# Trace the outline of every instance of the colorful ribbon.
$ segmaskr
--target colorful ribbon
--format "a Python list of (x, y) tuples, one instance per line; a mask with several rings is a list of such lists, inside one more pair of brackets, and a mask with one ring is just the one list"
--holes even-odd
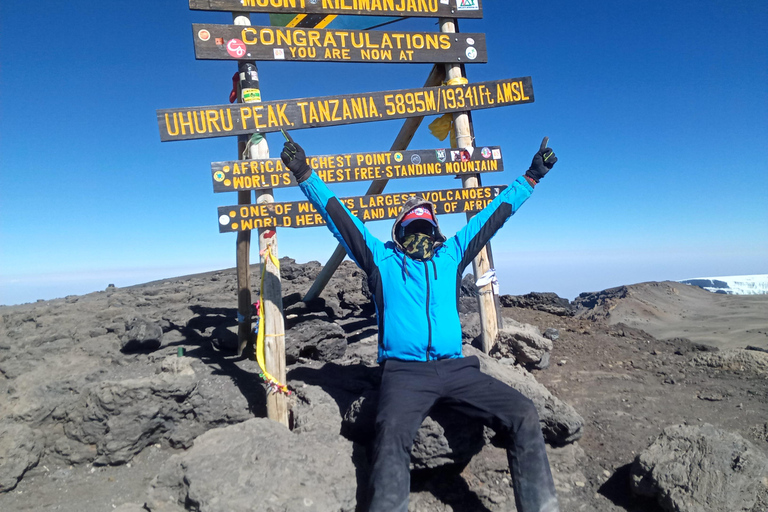
[(258, 311), (259, 317), (257, 337), (256, 358), (261, 371), (259, 375), (265, 382), (267, 386), (267, 392), (273, 394), (280, 392), (288, 395), (292, 394), (286, 385), (281, 383), (276, 379), (266, 370), (265, 357), (265, 345), (264, 340), (266, 336), (279, 336), (277, 335), (269, 335), (264, 332), (264, 322), (262, 320), (265, 314), (264, 297), (264, 285), (265, 279), (267, 258), (269, 258), (279, 271), (279, 260), (271, 253), (271, 244), (265, 249), (261, 267), (260, 299)]

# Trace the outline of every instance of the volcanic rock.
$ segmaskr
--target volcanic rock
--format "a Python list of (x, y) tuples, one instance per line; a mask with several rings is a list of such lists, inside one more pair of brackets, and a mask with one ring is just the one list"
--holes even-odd
[(737, 371), (742, 371), (764, 376), (768, 376), (768, 353), (760, 351), (733, 349), (711, 353), (706, 353), (698, 355), (694, 358), (694, 363), (700, 365), (724, 370)]
[(718, 430), (708, 423), (701, 426), (678, 425), (666, 428), (653, 444), (636, 458), (632, 467), (632, 490), (639, 495), (655, 497), (664, 510), (678, 512), (693, 512), (750, 511), (756, 503), (757, 495), (768, 476), (768, 458), (739, 435)]
[(559, 316), (574, 316), (576, 308), (566, 299), (561, 298), (556, 294), (551, 292), (543, 293), (535, 292), (521, 296), (505, 295), (500, 296), (500, 304), (504, 307), (515, 307), (531, 309), (542, 311)]
[(333, 321), (314, 314), (311, 318), (304, 317), (304, 321), (297, 322), (286, 332), (285, 339), (286, 365), (294, 364), (300, 358), (313, 359), (323, 361), (332, 361), (344, 357), (347, 345), (346, 335), (343, 328)]
[(553, 346), (552, 341), (541, 334), (538, 328), (511, 320), (507, 320), (499, 331), (495, 346), (490, 350), (490, 355), (499, 358), (512, 358), (522, 363), (538, 369), (546, 369), (549, 365), (550, 353)]
[(28, 470), (37, 465), (43, 452), (44, 444), (40, 432), (34, 430), (23, 424), (15, 424), (1, 423), (0, 428), (0, 493), (9, 491), (15, 488), (18, 482)]
[(126, 327), (126, 332), (121, 338), (121, 351), (125, 353), (142, 352), (150, 352), (159, 348), (162, 343), (163, 332), (161, 326), (144, 318), (135, 318), (130, 321)]
[(211, 430), (197, 438), (193, 447), (184, 453), (170, 458), (151, 485), (147, 506), (150, 512), (180, 512), (191, 509), (205, 511), (250, 512), (254, 510), (296, 512), (325, 512), (330, 511), (355, 512), (357, 488), (365, 488), (364, 483), (359, 481), (353, 461), (353, 444), (339, 436), (323, 436), (318, 439), (313, 434), (295, 434), (276, 422), (261, 418), (255, 418), (239, 424)]

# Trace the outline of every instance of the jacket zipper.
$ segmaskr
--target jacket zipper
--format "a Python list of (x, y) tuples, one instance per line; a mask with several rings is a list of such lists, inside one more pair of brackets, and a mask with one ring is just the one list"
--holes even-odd
[(429, 361), (430, 357), (430, 353), (432, 342), (432, 333), (430, 317), (430, 288), (429, 273), (428, 266), (426, 261), (424, 261), (425, 272), (426, 282), (426, 310), (428, 329), (428, 344), (426, 354), (426, 361)]

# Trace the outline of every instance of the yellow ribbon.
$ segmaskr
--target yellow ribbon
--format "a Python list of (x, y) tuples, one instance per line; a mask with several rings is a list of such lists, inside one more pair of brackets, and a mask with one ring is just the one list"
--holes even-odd
[(277, 336), (275, 335), (267, 335), (264, 331), (265, 309), (264, 302), (264, 285), (265, 279), (267, 258), (269, 258), (279, 271), (280, 266), (279, 261), (271, 251), (271, 245), (265, 250), (264, 259), (262, 262), (260, 290), (259, 313), (260, 321), (257, 335), (256, 358), (259, 366), (262, 372), (261, 376), (266, 381), (269, 391), (274, 393), (281, 392), (290, 396), (290, 392), (285, 384), (281, 383), (276, 379), (266, 370), (265, 357), (265, 344), (264, 342), (265, 336)]
[(465, 77), (459, 76), (461, 77), (456, 77), (451, 79), (446, 82), (445, 81), (445, 85), (453, 86), (454, 85), (461, 85), (469, 83), (467, 78)]
[[(451, 147), (456, 147), (456, 138), (453, 117), (453, 113), (447, 113), (442, 116), (434, 120), (428, 127), (433, 136), (442, 141), (450, 134)], [(454, 77), (443, 84), (451, 86), (467, 84), (468, 82), (467, 77)]]
[(428, 127), (433, 136), (434, 136), (439, 140), (445, 140), (446, 138), (453, 129), (453, 114), (447, 113), (440, 117), (439, 117), (429, 124)]

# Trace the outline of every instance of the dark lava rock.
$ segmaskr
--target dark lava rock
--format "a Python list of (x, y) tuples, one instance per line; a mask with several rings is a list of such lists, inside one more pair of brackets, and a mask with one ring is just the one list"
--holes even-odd
[(548, 292), (544, 293), (533, 292), (529, 294), (520, 296), (508, 295), (501, 295), (500, 300), (502, 307), (517, 307), (542, 311), (559, 316), (574, 316), (576, 308), (566, 299), (560, 298), (557, 294)]
[(573, 304), (576, 308), (589, 310), (599, 306), (602, 306), (618, 299), (626, 298), (629, 294), (629, 288), (626, 286), (620, 286), (597, 292), (589, 292), (581, 293), (573, 302)]
[(461, 282), (460, 293), (460, 297), (476, 297), (480, 294), (477, 286), (476, 286), (473, 274), (470, 273), (464, 276)]
[(679, 512), (751, 511), (755, 505), (758, 493), (768, 472), (768, 460), (763, 453), (737, 434), (721, 431), (708, 424), (701, 426), (679, 425), (666, 428), (650, 447), (637, 456), (632, 467), (632, 491), (642, 496), (655, 497), (664, 510)]
[(133, 318), (126, 326), (126, 332), (121, 338), (121, 351), (124, 353), (147, 352), (151, 352), (159, 349), (162, 343), (163, 331), (159, 324), (143, 318)]
[(347, 343), (346, 336), (343, 328), (334, 322), (318, 316), (314, 316), (308, 320), (297, 323), (286, 332), (285, 338), (286, 364), (295, 364), (299, 357), (323, 361), (331, 361), (343, 357), (346, 351)]

